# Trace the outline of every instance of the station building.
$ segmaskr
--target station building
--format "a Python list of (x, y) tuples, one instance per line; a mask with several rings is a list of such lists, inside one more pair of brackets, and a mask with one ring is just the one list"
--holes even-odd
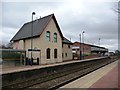
[[(31, 58), (32, 57), (34, 59), (39, 58), (39, 64), (47, 64), (61, 62), (64, 60), (72, 59), (72, 42), (65, 38), (62, 33), (55, 17), (54, 14), (53, 14), (46, 16), (39, 19), (35, 20), (32, 22), (28, 22), (24, 24), (11, 40), (12, 42), (13, 40), (13, 49), (21, 50), (25, 50), (26, 52), (26, 56), (27, 58)], [(32, 55), (31, 53), (32, 51)], [(66, 48), (67, 47), (69, 48)]]

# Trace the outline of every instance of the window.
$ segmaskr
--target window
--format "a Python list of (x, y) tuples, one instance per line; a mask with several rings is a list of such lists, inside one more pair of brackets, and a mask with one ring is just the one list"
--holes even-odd
[(46, 51), (47, 60), (48, 59), (50, 59), (50, 49), (49, 47)]
[(57, 42), (57, 33), (54, 33), (54, 42)]
[(25, 51), (25, 40), (23, 40), (23, 48)]
[(67, 58), (67, 53), (65, 54), (66, 56)]
[(70, 45), (68, 45), (68, 48), (70, 48)]
[(57, 49), (54, 49), (54, 58), (57, 58)]
[(86, 50), (89, 50), (87, 47)]
[(62, 47), (63, 49), (63, 45), (62, 43)]
[(64, 58), (64, 53), (62, 53), (62, 58)]
[(50, 41), (50, 32), (48, 30), (46, 33), (46, 37), (47, 41)]

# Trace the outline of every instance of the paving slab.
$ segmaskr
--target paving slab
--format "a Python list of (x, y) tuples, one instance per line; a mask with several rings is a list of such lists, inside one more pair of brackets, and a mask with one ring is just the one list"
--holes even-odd
[(118, 67), (117, 66), (115, 67), (109, 72), (95, 83), (89, 88), (118, 88)]
[[(110, 79), (114, 76), (113, 80), (109, 80), (107, 82), (108, 84), (103, 87), (105, 87), (109, 88), (109, 85), (111, 85), (112, 88), (117, 87), (118, 83), (118, 78), (117, 74), (118, 76), (118, 71), (116, 67), (118, 67), (118, 61), (116, 61), (99, 69), (95, 71), (80, 78), (76, 80), (61, 87), (58, 89), (67, 88), (91, 88), (89, 87), (94, 88), (92, 87), (97, 88), (98, 88), (98, 87), (95, 83), (101, 79), (103, 79), (101, 80), (103, 81), (99, 83), (103, 83), (103, 82), (106, 83), (106, 79), (104, 78), (109, 78)], [(112, 73), (114, 74), (110, 75), (108, 75), (112, 72), (110, 71), (113, 70)], [(110, 83), (110, 82), (111, 81), (111, 84), (108, 83)], [(99, 85), (100, 89), (101, 87)], [(94, 84), (96, 85), (93, 85)]]

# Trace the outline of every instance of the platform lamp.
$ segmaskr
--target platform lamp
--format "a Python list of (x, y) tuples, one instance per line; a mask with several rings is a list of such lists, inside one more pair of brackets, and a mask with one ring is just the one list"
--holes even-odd
[(32, 20), (31, 33), (31, 63), (32, 61), (32, 55), (33, 43), (33, 15), (35, 15), (35, 12), (32, 12)]
[(83, 46), (83, 60), (84, 58), (84, 35), (85, 31), (82, 32), (82, 36)]
[(99, 38), (99, 55), (100, 53), (100, 42), (101, 38)]
[(81, 47), (81, 34), (79, 34), (80, 40), (80, 48), (79, 46), (80, 54), (80, 60), (82, 60), (82, 56)]

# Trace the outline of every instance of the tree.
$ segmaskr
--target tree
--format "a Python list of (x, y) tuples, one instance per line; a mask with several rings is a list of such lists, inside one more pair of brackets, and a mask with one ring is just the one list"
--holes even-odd
[(10, 42), (6, 45), (6, 49), (13, 49), (13, 44), (14, 43)]
[(1, 44), (0, 47), (0, 49), (5, 49), (6, 48), (5, 44)]
[(118, 3), (114, 3), (114, 5), (112, 9), (114, 11), (119, 14), (120, 12), (120, 0)]
[(10, 42), (9, 43), (5, 45), (6, 44), (1, 44), (0, 47), (0, 49), (13, 49), (13, 44), (14, 43)]

